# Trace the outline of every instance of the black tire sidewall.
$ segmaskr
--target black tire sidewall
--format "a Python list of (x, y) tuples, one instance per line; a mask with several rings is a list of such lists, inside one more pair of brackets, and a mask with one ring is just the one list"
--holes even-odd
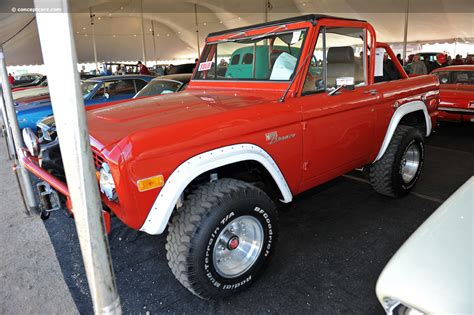
[[(408, 194), (415, 185), (416, 184), (421, 173), (424, 161), (424, 148), (423, 137), (420, 131), (415, 128), (411, 128), (406, 132), (401, 141), (394, 160), (392, 172), (392, 181), (394, 190), (396, 195), (400, 196)], [(406, 183), (404, 181), (401, 173), (402, 167), (402, 159), (408, 149), (412, 144), (416, 145), (420, 153), (420, 162), (416, 173), (414, 177), (410, 182)]]
[[(219, 204), (212, 208), (208, 215), (204, 218), (200, 227), (196, 232), (191, 242), (191, 248), (189, 257), (189, 266), (193, 266), (194, 270), (190, 270), (190, 282), (196, 282), (201, 284), (201, 288), (207, 291), (207, 295), (214, 297), (227, 297), (249, 286), (258, 277), (265, 266), (274, 249), (278, 233), (278, 227), (276, 215), (273, 202), (262, 192), (258, 193), (258, 188), (254, 188), (238, 198), (224, 198)], [(263, 245), (258, 258), (251, 268), (241, 275), (234, 278), (225, 278), (219, 275), (213, 265), (213, 249), (220, 233), (228, 224), (237, 218), (245, 215), (249, 215), (255, 218), (261, 223), (264, 233), (264, 238)]]

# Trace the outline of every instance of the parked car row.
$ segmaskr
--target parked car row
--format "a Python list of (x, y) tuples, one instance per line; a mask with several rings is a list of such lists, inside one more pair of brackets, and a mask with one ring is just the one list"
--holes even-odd
[[(132, 99), (162, 95), (179, 92), (185, 89), (191, 78), (191, 74), (177, 74), (175, 75), (170, 75), (158, 77), (153, 79), (134, 95)], [(51, 115), (44, 118), (38, 121), (35, 128), (31, 129), (36, 130), (36, 134), (39, 139), (39, 144), (52, 142), (56, 140), (56, 131), (54, 117)], [(99, 108), (111, 106), (121, 103), (131, 98), (126, 98), (128, 99), (111, 101), (86, 105), (86, 111), (94, 110)], [(131, 79), (132, 75), (126, 75), (124, 78)]]
[[(384, 196), (400, 197), (409, 193), (416, 184), (421, 173), (425, 154), (424, 140), (437, 124), (440, 95), (449, 99), (448, 84), (464, 85), (464, 74), (452, 74), (450, 68), (441, 69), (434, 75), (409, 78), (388, 45), (366, 39), (376, 38), (374, 28), (365, 21), (316, 15), (307, 15), (209, 34), (202, 54), (192, 76), (177, 75), (153, 79), (147, 76), (114, 76), (89, 79), (82, 83), (92, 150), (106, 219), (112, 212), (128, 227), (151, 234), (168, 233), (166, 248), (169, 265), (177, 280), (192, 293), (204, 299), (228, 298), (251, 285), (263, 271), (275, 249), (278, 237), (277, 204), (291, 202), (294, 196), (356, 168), (367, 168), (373, 189)], [(42, 180), (42, 197), (51, 199), (42, 205), (45, 214), (50, 212), (59, 192), (65, 201), (62, 205), (72, 211), (53, 119), (51, 113), (49, 97), (26, 104), (18, 99), (17, 112), (27, 149), (21, 158), (25, 166)], [(398, 79), (377, 80), (374, 50), (383, 49), (393, 61)], [(447, 112), (458, 105), (455, 100), (445, 102), (441, 108)], [(458, 69), (454, 72), (471, 72), (472, 68)], [(471, 85), (471, 75), (467, 74), (467, 85)]]
[[(93, 78), (82, 82), (82, 92), (85, 106), (107, 102), (117, 101), (131, 98), (149, 82), (154, 78), (153, 76), (133, 75), (128, 76), (106, 76)], [(37, 122), (53, 113), (49, 94), (26, 99), (22, 98), (15, 100), (15, 105), (19, 125), (21, 129), (26, 128), (36, 129)]]

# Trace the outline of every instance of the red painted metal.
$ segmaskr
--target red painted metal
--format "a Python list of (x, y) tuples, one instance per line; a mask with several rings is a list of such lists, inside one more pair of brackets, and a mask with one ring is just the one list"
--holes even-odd
[[(474, 122), (474, 85), (470, 84), (440, 84), (440, 102), (439, 107), (442, 107), (439, 111), (439, 120), (461, 122)], [(437, 69), (431, 73), (453, 71), (467, 71), (474, 72), (474, 65), (462, 65), (458, 66), (450, 66)]]
[[(312, 52), (321, 26), (342, 26), (364, 28), (370, 39), (367, 85), (351, 91), (343, 89), (339, 95), (330, 96), (325, 92), (308, 95), (301, 95), (302, 86), (306, 76), (307, 67), (296, 76), (283, 103), (279, 99), (288, 86), (289, 82), (251, 81), (218, 81), (192, 80), (186, 90), (180, 93), (133, 100), (114, 107), (98, 108), (87, 113), (92, 147), (95, 157), (107, 161), (114, 179), (119, 202), (113, 202), (102, 196), (102, 202), (128, 226), (138, 229), (142, 226), (161, 188), (139, 192), (137, 186), (137, 180), (161, 174), (166, 180), (179, 165), (191, 157), (213, 149), (239, 143), (251, 143), (259, 146), (271, 155), (281, 171), (294, 195), (373, 161), (377, 155), (394, 112), (394, 102), (404, 104), (409, 100), (423, 100), (425, 95), (438, 89), (438, 80), (433, 76), (422, 76), (410, 79), (398, 64), (402, 79), (393, 81), (374, 84), (375, 47), (383, 47), (396, 60), (389, 46), (376, 42), (376, 33), (368, 22), (323, 18), (313, 25), (309, 22), (299, 22), (288, 24), (287, 29), (307, 29), (307, 39), (301, 49), (300, 63)], [(265, 134), (276, 131), (280, 137), (291, 135), (287, 140), (272, 144), (267, 141)], [(247, 36), (258, 35), (272, 30), (274, 26), (257, 29), (248, 29)], [(207, 42), (226, 39), (234, 33), (207, 38)], [(428, 108), (432, 121), (436, 121), (436, 106), (432, 104)], [(438, 98), (435, 93), (426, 103)]]
[[(22, 165), (35, 175), (46, 182), (58, 192), (66, 197), (66, 206), (69, 213), (73, 215), (73, 209), (67, 185), (50, 174), (42, 168), (37, 164), (38, 160), (30, 155), (24, 148), (20, 152), (21, 156), (19, 157), (21, 161)], [(106, 211), (102, 209), (102, 213), (106, 230), (108, 234), (110, 231), (110, 214)], [(105, 196), (101, 196), (103, 200)]]
[(51, 186), (55, 189), (61, 194), (69, 198), (69, 192), (66, 184), (55, 177), (42, 168), (37, 164), (37, 160), (33, 157), (23, 148), (20, 152), (21, 156), (19, 157), (23, 166), (27, 168), (33, 174), (47, 182)]
[(406, 73), (403, 67), (398, 60), (398, 59), (388, 44), (377, 42), (376, 46), (378, 47), (376, 48), (384, 48), (388, 54), (390, 58), (396, 67), (399, 72), (401, 76), (401, 77), (405, 79), (409, 77)]

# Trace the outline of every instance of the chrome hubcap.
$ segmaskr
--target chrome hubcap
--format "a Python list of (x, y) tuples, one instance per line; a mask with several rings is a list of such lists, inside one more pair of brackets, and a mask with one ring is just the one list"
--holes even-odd
[(250, 269), (258, 258), (263, 246), (264, 233), (262, 225), (256, 218), (246, 215), (237, 218), (230, 222), (220, 233), (214, 245), (213, 252), (213, 262), (216, 272), (223, 277), (230, 278), (238, 277)]
[(406, 151), (402, 158), (401, 165), (401, 173), (404, 183), (408, 183), (413, 180), (416, 175), (420, 162), (420, 153), (419, 148), (415, 144), (411, 144)]

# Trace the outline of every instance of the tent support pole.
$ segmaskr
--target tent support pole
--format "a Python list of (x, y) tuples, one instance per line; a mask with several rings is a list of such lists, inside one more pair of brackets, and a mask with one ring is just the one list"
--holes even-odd
[[(6, 111), (6, 119), (9, 123), (11, 129), (13, 141), (15, 147), (16, 157), (23, 142), (14, 106), (13, 98), (10, 84), (9, 83), (5, 59), (3, 51), (3, 47), (0, 46), (0, 67), (3, 95)], [(21, 188), (26, 198), (26, 202), (27, 207), (26, 212), (29, 214), (36, 210), (36, 203), (32, 183), (28, 171), (20, 164), (19, 169), (21, 177)]]
[(264, 13), (265, 12), (264, 22), (268, 22), (268, 14), (270, 2), (269, 0), (264, 0), (265, 9)]
[(410, 0), (406, 0), (405, 22), (404, 29), (404, 33), (403, 52), (403, 64), (402, 64), (403, 66), (406, 65), (406, 61), (407, 45), (408, 24), (409, 18), (409, 4)]
[(43, 0), (34, 0), (35, 8), (41, 8), (45, 6), (62, 9), (60, 13), (48, 13), (41, 11), (36, 13), (38, 30), (43, 58), (46, 66), (50, 93), (58, 134), (59, 143), (67, 181), (71, 183), (68, 188), (74, 211), (74, 218), (91, 295), (95, 314), (121, 314), (121, 307), (114, 276), (109, 247), (102, 215), (102, 209), (92, 156), (84, 104), (81, 91), (79, 76), (77, 69), (77, 57), (71, 19), (68, 6), (68, 0), (49, 0), (46, 5)]
[(157, 66), (157, 62), (156, 49), (155, 34), (154, 29), (154, 22), (152, 19), (151, 23), (152, 29), (153, 47), (153, 51), (154, 55), (155, 66)]
[(2, 114), (3, 122), (6, 133), (6, 140), (8, 155), (9, 159), (15, 159), (15, 150), (14, 143), (10, 126), (8, 119), (5, 103), (3, 96), (4, 95), (0, 95), (0, 99), (2, 103)]
[(92, 33), (92, 40), (93, 48), (94, 60), (96, 72), (97, 75), (99, 72), (97, 57), (96, 41), (95, 32), (95, 25), (94, 20), (95, 14), (92, 13), (92, 8), (88, 8), (90, 9), (90, 21)]
[(201, 57), (200, 56), (200, 50), (199, 33), (199, 29), (198, 16), (198, 12), (197, 3), (194, 4), (195, 22), (196, 32), (197, 50), (197, 58)]
[(144, 18), (143, 13), (143, 0), (140, 1), (141, 7), (140, 6), (141, 14), (141, 19), (142, 37), (142, 49), (143, 65), (146, 66), (146, 53), (145, 34)]

